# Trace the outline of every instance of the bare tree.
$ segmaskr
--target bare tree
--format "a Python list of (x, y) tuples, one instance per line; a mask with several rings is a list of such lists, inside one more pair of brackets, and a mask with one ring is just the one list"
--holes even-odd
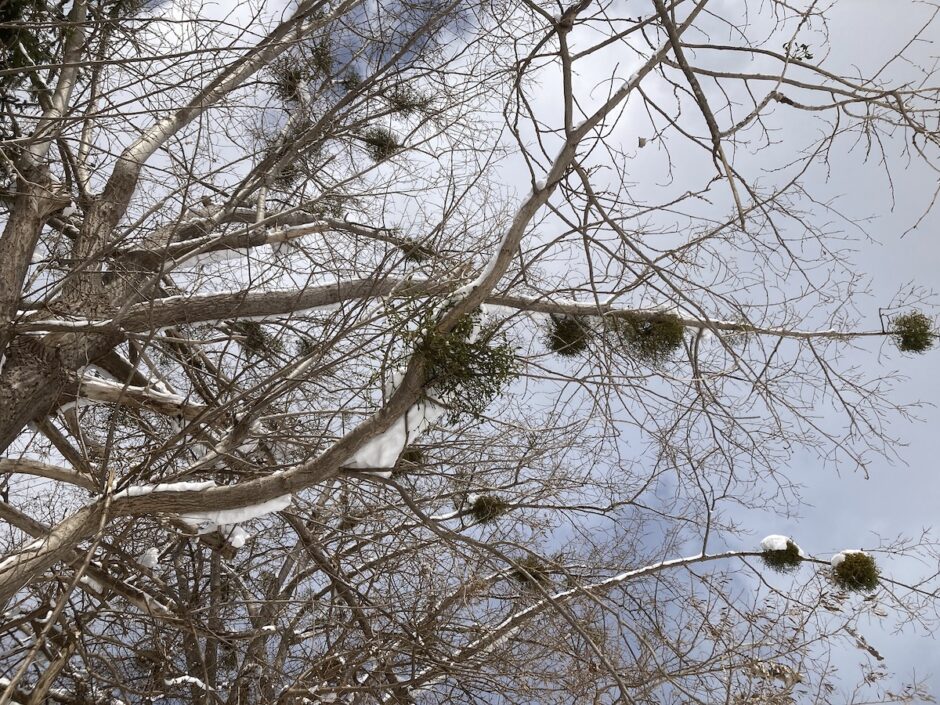
[[(753, 546), (733, 514), (739, 506), (797, 512), (800, 498), (785, 467), (798, 449), (815, 452), (823, 464), (867, 473), (871, 459), (894, 453), (888, 423), (910, 412), (890, 397), (891, 375), (847, 364), (846, 350), (925, 352), (936, 336), (916, 290), (873, 316), (858, 303), (867, 281), (853, 269), (839, 213), (813, 191), (814, 174), (861, 144), (883, 164), (937, 158), (940, 95), (929, 66), (898, 81), (892, 67), (913, 61), (909, 43), (878, 72), (861, 77), (827, 59), (829, 10), (815, 2), (530, 2), (301, 0), (286, 9), (265, 3), (223, 7), (107, 0), (35, 1), (0, 5), (0, 36), (9, 67), (0, 69), (4, 228), (0, 244), (0, 458), (2, 703), (187, 701), (210, 703), (534, 702), (665, 703), (912, 702), (930, 698), (920, 684), (897, 685), (861, 621), (874, 614), (933, 628), (936, 554), (929, 534), (824, 557), (780, 535)], [(925, 578), (895, 577), (891, 557), (919, 558)], [(845, 648), (865, 659), (860, 675), (838, 670)], [(938, 27), (931, 13), (911, 43)]]

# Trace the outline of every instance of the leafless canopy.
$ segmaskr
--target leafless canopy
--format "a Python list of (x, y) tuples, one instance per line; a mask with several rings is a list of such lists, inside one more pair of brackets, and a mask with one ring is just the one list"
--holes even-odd
[[(919, 42), (939, 29), (932, 3), (897, 3), (919, 13), (908, 38), (868, 74), (839, 58), (835, 38), (846, 10), (813, 0), (581, 0), (570, 5), (544, 0), (323, 0), (198, 4), (184, 0), (0, 0), (0, 219), (0, 694), (0, 703), (119, 703), (667, 703), (913, 702), (925, 695), (917, 683), (898, 685), (863, 632), (874, 617), (932, 628), (935, 556), (930, 536), (871, 545), (845, 563), (870, 570), (847, 581), (830, 568), (826, 542), (759, 547), (743, 510), (799, 511), (799, 495), (786, 468), (796, 453), (816, 459), (821, 471), (862, 472), (896, 446), (887, 424), (909, 412), (893, 401), (884, 368), (850, 361), (923, 352), (934, 343), (933, 321), (917, 291), (873, 311), (847, 252), (866, 234), (830, 203), (826, 173), (843, 159), (864, 162), (894, 187), (895, 168), (938, 161), (939, 77), (916, 61)], [(892, 573), (898, 556), (916, 556), (925, 579)]]

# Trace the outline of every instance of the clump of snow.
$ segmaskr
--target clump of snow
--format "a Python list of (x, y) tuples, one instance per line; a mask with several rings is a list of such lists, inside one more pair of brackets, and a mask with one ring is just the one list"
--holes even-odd
[(153, 569), (159, 565), (159, 550), (155, 547), (150, 547), (139, 557), (138, 561), (144, 568)]
[(250, 535), (239, 526), (234, 526), (226, 536), (226, 540), (233, 548), (238, 549), (242, 548), (245, 544)]
[[(367, 441), (342, 465), (347, 468), (360, 469), (393, 468), (398, 458), (408, 443), (413, 441), (444, 413), (444, 408), (431, 402), (423, 401), (412, 406), (407, 413), (397, 419), (386, 431)], [(388, 477), (389, 473), (380, 473)]]
[(760, 542), (761, 549), (766, 551), (771, 550), (787, 550), (787, 545), (790, 540), (788, 537), (780, 535), (768, 535)]
[(831, 558), (830, 563), (832, 568), (835, 568), (843, 562), (845, 561), (847, 555), (852, 554), (864, 554), (865, 552), (860, 550), (846, 549), (836, 554)]
[(96, 591), (100, 593), (104, 593), (105, 589), (103, 585), (97, 581), (92, 578), (82, 575), (79, 581), (82, 584), (87, 586)]
[(796, 547), (800, 557), (804, 558), (807, 556), (802, 549), (792, 538), (780, 535), (768, 535), (761, 541), (760, 546), (763, 551), (786, 551), (788, 542), (793, 543)]

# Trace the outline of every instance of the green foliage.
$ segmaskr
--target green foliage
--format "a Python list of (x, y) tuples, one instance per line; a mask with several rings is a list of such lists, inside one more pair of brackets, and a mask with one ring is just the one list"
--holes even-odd
[(328, 40), (324, 39), (319, 41), (309, 41), (301, 47), (299, 55), (288, 55), (274, 61), (270, 66), (269, 70), (274, 82), (274, 92), (276, 96), (285, 101), (297, 101), (300, 97), (300, 90), (303, 85), (311, 81), (318, 75), (328, 75), (332, 72), (333, 62), (332, 51)]
[(234, 332), (242, 337), (240, 342), (244, 350), (250, 355), (258, 355), (264, 353), (278, 353), (283, 352), (283, 345), (280, 340), (265, 330), (262, 324), (255, 321), (245, 320), (231, 323), (230, 327)]
[(331, 74), (333, 66), (333, 59), (332, 50), (328, 40), (324, 39), (310, 45), (307, 52), (309, 55), (309, 62), (315, 69), (323, 74)]
[(517, 567), (514, 568), (511, 574), (513, 578), (517, 581), (525, 588), (534, 589), (539, 585), (545, 585), (550, 582), (550, 574), (548, 566), (537, 557), (529, 555), (517, 562)]
[(587, 350), (592, 332), (589, 324), (573, 316), (554, 316), (550, 317), (550, 327), (545, 340), (546, 346), (553, 352), (564, 357), (574, 357)]
[[(27, 68), (37, 65), (53, 63), (53, 35), (47, 30), (36, 28), (37, 24), (54, 22), (63, 19), (56, 7), (45, 0), (4, 0), (0, 5), (0, 54), (3, 58), (4, 66), (8, 68)], [(5, 86), (17, 79), (13, 73), (0, 78), (0, 84)]]
[(316, 169), (313, 158), (317, 150), (307, 143), (310, 137), (311, 122), (307, 117), (290, 123), (286, 132), (260, 136), (262, 143), (261, 150), (271, 172), (273, 186), (286, 191), (305, 178)]
[[(36, 88), (31, 80), (30, 68), (39, 65), (56, 65), (57, 61), (58, 32), (52, 29), (49, 25), (63, 20), (60, 3), (51, 3), (46, 0), (0, 0), (0, 64), (6, 69), (22, 69), (0, 76), (0, 108), (24, 103), (30, 99), (22, 92), (32, 93)], [(0, 109), (0, 139), (14, 136), (13, 123), (8, 124), (8, 111)], [(48, 84), (52, 78), (46, 69), (40, 75)]]
[(484, 524), (492, 522), (506, 512), (510, 506), (508, 502), (496, 495), (482, 495), (475, 500), (471, 507), (471, 513), (477, 521)]
[(833, 569), (833, 579), (837, 586), (846, 590), (861, 592), (870, 592), (878, 588), (880, 572), (872, 556), (861, 552), (842, 553), (844, 560)]
[(633, 313), (613, 320), (612, 327), (616, 331), (628, 354), (643, 362), (656, 365), (667, 361), (682, 344), (684, 336), (684, 328), (680, 318), (674, 314), (664, 313)]
[(893, 321), (893, 331), (897, 347), (903, 352), (923, 353), (932, 347), (936, 336), (933, 331), (931, 319), (921, 312), (916, 311), (898, 316)]
[(326, 194), (321, 196), (311, 203), (305, 204), (303, 210), (318, 217), (340, 219), (342, 218), (348, 201), (350, 200), (339, 194)]
[(362, 139), (371, 158), (378, 163), (386, 160), (393, 156), (400, 150), (401, 146), (395, 136), (391, 131), (384, 128), (376, 127), (368, 129), (362, 136)]
[(406, 333), (406, 340), (415, 344), (415, 352), (425, 359), (427, 385), (435, 398), (450, 408), (449, 423), (455, 423), (465, 415), (478, 417), (506, 384), (517, 376), (518, 363), (513, 349), (497, 331), (495, 326), (482, 327), (474, 335), (474, 329), (479, 327), (480, 311), (469, 314), (460, 319), (451, 331), (446, 333), (437, 330), (434, 311), (426, 311), (417, 331)]
[(800, 555), (799, 548), (793, 541), (787, 540), (786, 549), (780, 550), (764, 550), (761, 554), (761, 559), (768, 568), (781, 573), (787, 573), (795, 571), (800, 565), (803, 559)]

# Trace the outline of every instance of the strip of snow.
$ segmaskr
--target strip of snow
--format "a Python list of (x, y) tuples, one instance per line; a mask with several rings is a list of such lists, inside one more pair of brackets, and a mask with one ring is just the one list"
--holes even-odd
[(38, 552), (42, 548), (45, 543), (45, 539), (35, 539), (25, 546), (16, 550), (14, 553), (2, 561), (0, 561), (0, 571), (8, 565), (15, 563), (25, 556), (23, 555), (27, 553)]
[[(467, 297), (470, 293), (482, 284), (495, 270), (500, 253), (513, 233), (513, 229), (510, 226), (506, 231), (497, 248), (496, 252), (489, 260), (487, 264), (478, 276), (471, 282), (459, 288), (451, 295), (450, 300), (456, 303)], [(524, 200), (528, 201), (532, 194)]]
[(206, 692), (211, 692), (212, 688), (208, 687), (203, 681), (195, 677), (187, 675), (183, 675), (170, 679), (164, 680), (165, 686), (169, 687), (181, 684), (190, 684), (195, 686)]
[(90, 401), (78, 396), (74, 401), (66, 402), (58, 407), (58, 412), (63, 414), (73, 410), (80, 410), (82, 406), (90, 406), (85, 402)]
[(214, 481), (205, 481), (201, 482), (186, 482), (164, 483), (153, 485), (143, 485), (131, 486), (114, 494), (114, 498), (141, 496), (150, 494), (156, 492), (177, 492), (200, 491), (213, 488), (217, 486)]
[(139, 394), (159, 402), (182, 406), (187, 405), (187, 400), (182, 396), (158, 389), (154, 386), (150, 388), (134, 386), (125, 386), (124, 384), (96, 378), (84, 377), (80, 382), (79, 394), (83, 389), (90, 392), (98, 391), (105, 394), (109, 392), (133, 394)]
[(264, 516), (268, 514), (284, 510), (291, 504), (292, 494), (286, 494), (258, 504), (235, 509), (229, 509), (213, 511), (187, 513), (181, 516), (184, 520), (205, 523), (214, 526), (230, 524), (236, 524)]
[(456, 517), (461, 513), (456, 510), (444, 514), (434, 515), (428, 518), (435, 521), (443, 521), (451, 519)]
[[(494, 626), (489, 628), (487, 633), (469, 642), (466, 646), (459, 650), (456, 657), (445, 660), (441, 663), (425, 667), (415, 675), (412, 680), (419, 681), (423, 678), (431, 676), (424, 686), (409, 687), (409, 692), (416, 692), (422, 687), (426, 687), (438, 679), (443, 678), (445, 674), (430, 676), (433, 672), (456, 662), (465, 654), (472, 653), (476, 649), (482, 649), (488, 652), (505, 642), (522, 627), (527, 616), (544, 610), (548, 605), (558, 603), (578, 594), (590, 594), (596, 590), (601, 590), (624, 582), (632, 578), (639, 577), (673, 567), (685, 565), (699, 561), (712, 560), (739, 555), (735, 550), (717, 554), (696, 554), (691, 556), (667, 560), (624, 572), (609, 578), (593, 583), (575, 587), (552, 593), (549, 598), (540, 600), (510, 615)], [(390, 701), (391, 696), (384, 696), (381, 702), (386, 703)], [(503, 632), (497, 638), (491, 636)]]

